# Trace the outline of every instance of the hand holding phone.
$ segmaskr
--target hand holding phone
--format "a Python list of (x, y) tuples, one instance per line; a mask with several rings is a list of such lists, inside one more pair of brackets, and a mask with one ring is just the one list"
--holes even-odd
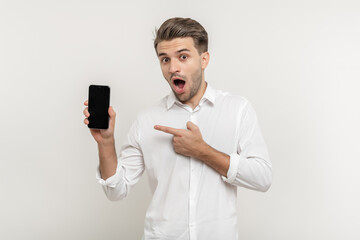
[[(109, 117), (110, 116), (108, 127), (107, 129), (103, 129), (89, 128), (92, 136), (93, 136), (96, 142), (100, 144), (112, 144), (114, 141), (114, 134), (115, 122), (116, 114), (112, 106), (110, 106), (107, 111)], [(86, 107), (83, 111), (84, 117), (85, 115), (84, 123), (85, 125), (89, 125), (89, 119), (91, 115), (89, 111), (89, 100), (85, 100), (84, 104)]]

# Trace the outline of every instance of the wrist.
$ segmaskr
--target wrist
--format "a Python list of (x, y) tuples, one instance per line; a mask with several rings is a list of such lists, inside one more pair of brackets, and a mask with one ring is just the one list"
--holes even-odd
[(196, 154), (195, 158), (196, 158), (203, 161), (203, 160), (207, 158), (207, 156), (211, 150), (210, 146), (209, 146), (204, 140), (198, 148), (196, 152), (195, 150)]
[(99, 147), (103, 147), (114, 146), (115, 144), (115, 140), (113, 137), (108, 139), (104, 139), (101, 141), (97, 142)]

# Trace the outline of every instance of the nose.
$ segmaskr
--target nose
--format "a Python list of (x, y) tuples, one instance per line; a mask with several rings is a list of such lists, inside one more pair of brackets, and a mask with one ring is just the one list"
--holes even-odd
[(173, 60), (170, 62), (169, 71), (171, 73), (181, 72), (180, 71), (180, 65), (178, 61), (177, 60)]

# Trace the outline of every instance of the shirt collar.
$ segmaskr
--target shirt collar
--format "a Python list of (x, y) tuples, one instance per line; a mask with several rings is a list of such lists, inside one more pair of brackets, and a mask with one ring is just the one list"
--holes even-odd
[[(204, 94), (201, 100), (200, 99), (199, 105), (200, 105), (206, 100), (208, 100), (210, 103), (215, 104), (215, 102), (217, 94), (216, 90), (210, 86), (210, 85), (207, 81), (207, 86)], [(176, 97), (172, 90), (167, 98), (167, 110), (168, 110), (176, 103), (182, 104)]]

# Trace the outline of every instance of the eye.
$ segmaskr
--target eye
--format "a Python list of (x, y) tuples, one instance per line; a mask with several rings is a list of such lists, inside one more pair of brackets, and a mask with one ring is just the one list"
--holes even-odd
[(165, 63), (169, 62), (169, 58), (165, 57), (161, 60), (164, 64)]
[(182, 55), (179, 57), (183, 60), (187, 59), (187, 56), (186, 55)]

